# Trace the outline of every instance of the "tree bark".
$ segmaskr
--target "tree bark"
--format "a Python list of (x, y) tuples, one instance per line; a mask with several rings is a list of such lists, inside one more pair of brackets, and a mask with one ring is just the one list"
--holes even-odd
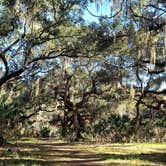
[(74, 105), (73, 110), (73, 122), (74, 132), (74, 136), (73, 141), (78, 141), (80, 138), (80, 125), (78, 116), (79, 116), (78, 110)]

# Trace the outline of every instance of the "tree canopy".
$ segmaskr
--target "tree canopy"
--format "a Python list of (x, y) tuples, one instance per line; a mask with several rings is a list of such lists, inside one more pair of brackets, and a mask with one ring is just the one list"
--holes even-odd
[[(7, 135), (7, 131), (14, 126), (13, 122), (17, 121), (18, 126), (32, 126), (35, 122), (34, 117), (38, 117), (41, 111), (47, 118), (47, 124), (54, 126), (60, 126), (62, 136), (70, 135), (70, 140), (77, 140), (85, 137), (86, 133), (110, 134), (109, 130), (114, 132), (113, 136), (123, 139), (127, 137), (128, 133), (132, 134), (138, 131), (144, 123), (148, 113), (149, 123), (154, 122), (154, 126), (158, 123), (155, 118), (166, 117), (166, 25), (165, 21), (166, 15), (166, 5), (165, 1), (159, 0), (118, 0), (108, 0), (104, 1), (96, 0), (26, 0), (0, 0), (0, 86), (1, 90), (0, 99), (0, 106), (1, 124), (1, 130), (7, 125), (6, 131), (1, 132), (0, 137)], [(90, 7), (90, 3), (95, 3), (97, 12), (103, 10), (105, 6), (109, 6), (110, 10), (110, 14), (94, 14)], [(87, 23), (84, 17), (85, 11), (94, 17), (98, 18), (98, 22)], [(135, 127), (124, 129), (121, 121)], [(120, 119), (118, 115), (128, 116)], [(109, 125), (115, 126), (112, 129)], [(120, 126), (117, 133), (118, 124)]]

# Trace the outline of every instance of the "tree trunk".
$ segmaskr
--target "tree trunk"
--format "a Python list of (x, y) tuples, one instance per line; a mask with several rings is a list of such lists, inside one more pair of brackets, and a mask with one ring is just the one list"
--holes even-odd
[(81, 135), (80, 134), (80, 125), (78, 116), (79, 116), (78, 110), (74, 105), (73, 110), (73, 120), (74, 134), (72, 140), (74, 141), (78, 141), (79, 140)]
[(136, 104), (136, 119), (135, 117), (136, 121), (136, 131), (137, 131), (140, 125), (141, 120), (140, 109), (140, 105), (144, 95), (143, 93), (139, 98)]
[(135, 117), (136, 121), (136, 129), (138, 129), (140, 124), (140, 114), (139, 105), (137, 105), (136, 108), (136, 119)]
[(67, 115), (68, 117), (66, 110), (64, 110), (64, 116), (62, 120), (61, 119), (62, 130), (62, 134), (61, 132), (62, 137), (66, 138), (64, 137), (66, 137), (68, 133), (67, 134), (68, 128), (68, 119)]

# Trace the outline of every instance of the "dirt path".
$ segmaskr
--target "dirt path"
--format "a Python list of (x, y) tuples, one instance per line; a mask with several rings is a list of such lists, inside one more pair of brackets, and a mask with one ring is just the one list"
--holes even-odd
[[(142, 166), (140, 165), (159, 166), (166, 166), (166, 144), (154, 144), (142, 143), (110, 144), (101, 145), (90, 143), (92, 144), (64, 143), (59, 143), (54, 140), (46, 140), (36, 139), (32, 140), (25, 139), (20, 141), (17, 145), (15, 144), (10, 144), (5, 147), (0, 148), (0, 166), (112, 166), (122, 166), (130, 165), (134, 166), (137, 165)], [(110, 163), (108, 164), (106, 163), (106, 159)]]
[[(33, 166), (31, 165), (38, 166), (59, 166), (63, 165), (70, 166), (99, 166), (103, 165), (105, 166), (104, 161), (104, 157), (99, 154), (93, 153), (88, 151), (88, 149), (82, 148), (73, 144), (63, 143), (53, 143), (45, 141), (45, 142), (33, 144), (29, 143), (21, 143), (17, 144), (18, 148), (15, 146), (10, 147), (6, 147), (4, 152), (1, 154), (0, 161), (1, 165), (7, 165), (12, 166), (16, 165), (27, 166)], [(6, 149), (9, 149), (8, 152)]]

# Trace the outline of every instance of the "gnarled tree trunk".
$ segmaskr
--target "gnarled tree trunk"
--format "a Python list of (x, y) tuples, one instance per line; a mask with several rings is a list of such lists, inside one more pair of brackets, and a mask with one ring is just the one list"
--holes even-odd
[(78, 141), (80, 138), (81, 137), (80, 130), (79, 115), (78, 110), (74, 105), (73, 107), (73, 122), (74, 132), (73, 136), (72, 141)]

